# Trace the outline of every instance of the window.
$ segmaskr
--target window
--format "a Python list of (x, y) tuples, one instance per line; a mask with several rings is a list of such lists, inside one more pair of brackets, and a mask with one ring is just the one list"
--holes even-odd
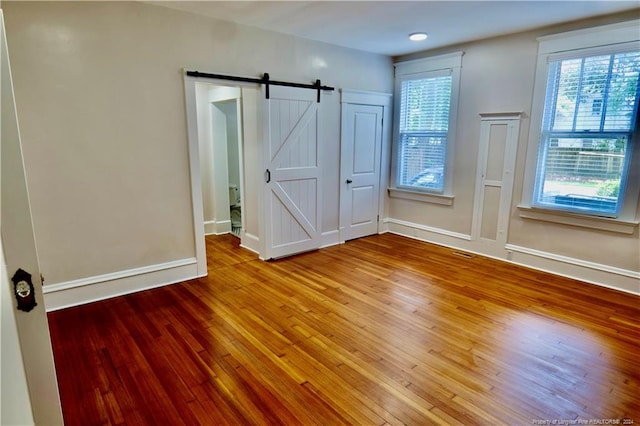
[(440, 192), (444, 191), (444, 174), (446, 159), (447, 139), (451, 94), (452, 75), (442, 75), (402, 81), (401, 88), (400, 127), (400, 157), (398, 182), (399, 186), (415, 187), (428, 189)]
[(640, 52), (635, 51), (557, 60), (549, 62), (541, 140), (534, 195), (534, 205), (592, 214), (617, 216), (621, 207), (631, 155), (631, 147), (638, 109), (638, 81), (640, 73)]
[(396, 117), (396, 125), (394, 151), (394, 166), (392, 196), (395, 190), (428, 193), (438, 196), (450, 197), (451, 189), (451, 154), (453, 150), (456, 110), (462, 52), (453, 54), (396, 64), (396, 109), (399, 113)]
[(640, 99), (640, 35), (637, 30), (640, 22), (636, 20), (538, 38), (539, 47), (524, 187), (522, 203), (519, 207), (521, 217), (617, 232), (633, 233), (638, 224), (638, 201), (640, 193), (640, 145), (638, 115)]

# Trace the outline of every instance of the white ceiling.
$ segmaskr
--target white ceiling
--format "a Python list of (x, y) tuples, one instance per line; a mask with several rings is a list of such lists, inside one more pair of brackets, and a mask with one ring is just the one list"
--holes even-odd
[[(159, 1), (154, 4), (208, 16), (236, 23), (347, 47), (392, 56), (396, 56), (458, 43), (521, 31), (558, 23), (634, 9), (640, 14), (640, 1), (595, 0), (549, 1), (426, 1), (326, 1)], [(416, 43), (408, 40), (408, 34), (417, 31), (427, 32), (430, 37), (425, 41)]]

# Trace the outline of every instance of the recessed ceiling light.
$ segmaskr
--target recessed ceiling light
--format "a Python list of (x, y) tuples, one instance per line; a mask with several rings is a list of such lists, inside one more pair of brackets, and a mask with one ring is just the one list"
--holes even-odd
[(426, 33), (420, 32), (416, 32), (418, 33), (413, 33), (409, 35), (409, 39), (413, 41), (422, 41), (427, 39), (428, 35)]

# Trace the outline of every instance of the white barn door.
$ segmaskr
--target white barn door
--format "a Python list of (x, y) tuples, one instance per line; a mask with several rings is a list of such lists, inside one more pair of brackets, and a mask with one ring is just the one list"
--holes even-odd
[(316, 101), (317, 92), (313, 90), (279, 86), (269, 86), (270, 96), (265, 101), (264, 138), (265, 209), (264, 214), (265, 259), (278, 258), (319, 248), (321, 239), (321, 178), (319, 136), (319, 105)]

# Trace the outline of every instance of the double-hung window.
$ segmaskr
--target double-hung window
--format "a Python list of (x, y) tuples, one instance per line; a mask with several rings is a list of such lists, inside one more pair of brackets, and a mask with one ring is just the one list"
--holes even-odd
[(444, 174), (446, 163), (447, 139), (451, 99), (451, 91), (452, 77), (450, 72), (436, 72), (417, 78), (409, 79), (401, 81), (401, 103), (400, 104), (398, 186), (423, 188), (439, 192), (444, 191)]
[(533, 205), (597, 215), (617, 216), (621, 208), (630, 164), (633, 137), (637, 120), (640, 67), (640, 51), (623, 51), (603, 54), (582, 54), (564, 59), (551, 59), (549, 63), (542, 130)]
[[(630, 233), (637, 222), (637, 205), (640, 192), (640, 150), (638, 113), (640, 104), (640, 44), (637, 21), (633, 21), (540, 38), (537, 74), (531, 118), (530, 144), (527, 156), (527, 172), (520, 214), (525, 217)], [(621, 228), (613, 222), (625, 224), (626, 228)]]
[(451, 193), (451, 154), (453, 150), (455, 124), (461, 60), (462, 53), (451, 54), (396, 64), (396, 118), (394, 176), (393, 189), (445, 195)]

